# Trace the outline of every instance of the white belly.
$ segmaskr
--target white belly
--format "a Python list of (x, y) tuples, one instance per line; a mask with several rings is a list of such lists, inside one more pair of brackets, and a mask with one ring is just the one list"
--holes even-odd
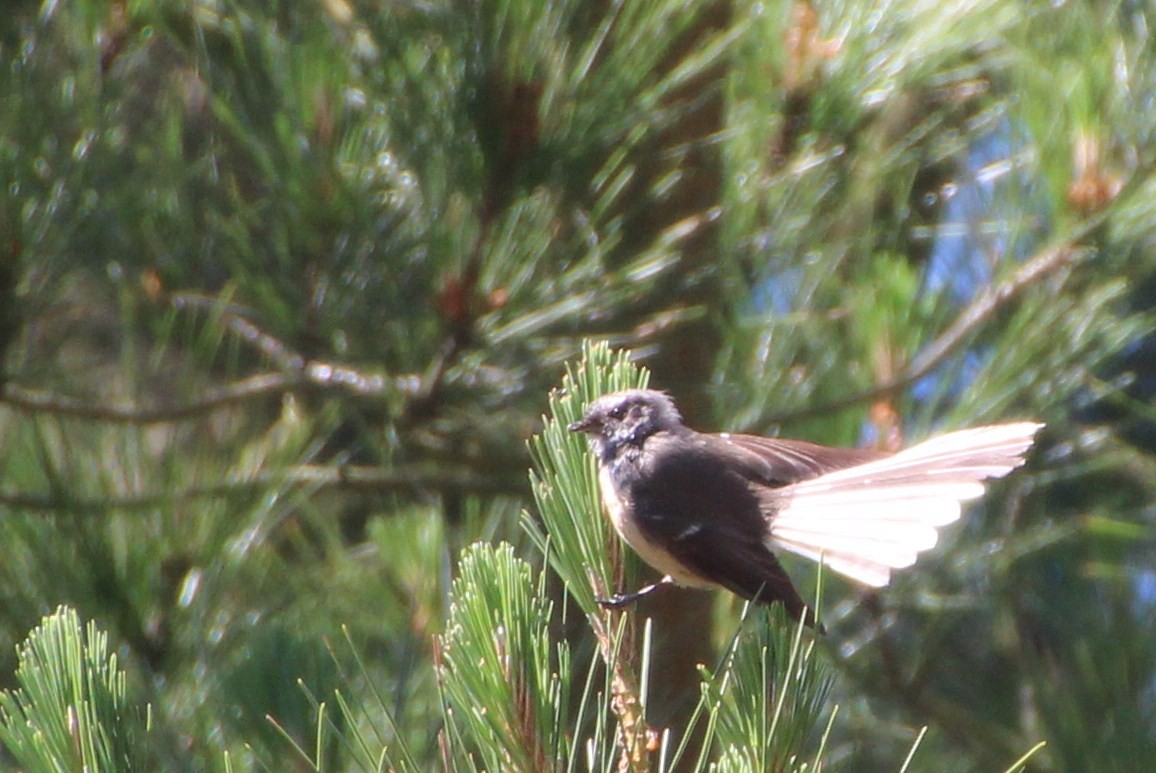
[(681, 564), (667, 552), (646, 538), (633, 521), (625, 517), (625, 510), (607, 466), (601, 466), (599, 473), (599, 481), (603, 502), (611, 521), (620, 537), (650, 566), (669, 577), (680, 585), (699, 588), (716, 588), (717, 584), (696, 575)]

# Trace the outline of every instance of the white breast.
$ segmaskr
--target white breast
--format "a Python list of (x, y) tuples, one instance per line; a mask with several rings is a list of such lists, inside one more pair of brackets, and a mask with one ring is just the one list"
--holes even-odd
[(613, 525), (620, 536), (648, 565), (668, 576), (680, 585), (699, 588), (717, 588), (717, 584), (696, 575), (681, 564), (667, 552), (644, 536), (633, 520), (627, 518), (622, 498), (619, 493), (608, 468), (602, 465), (599, 472), (599, 484), (604, 505)]

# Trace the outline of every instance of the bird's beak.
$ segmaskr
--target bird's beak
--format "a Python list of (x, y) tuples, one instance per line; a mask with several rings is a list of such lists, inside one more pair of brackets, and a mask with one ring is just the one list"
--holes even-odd
[(590, 417), (584, 417), (584, 418), (568, 425), (568, 430), (572, 432), (580, 431), (583, 432), (589, 432), (597, 429), (597, 422)]

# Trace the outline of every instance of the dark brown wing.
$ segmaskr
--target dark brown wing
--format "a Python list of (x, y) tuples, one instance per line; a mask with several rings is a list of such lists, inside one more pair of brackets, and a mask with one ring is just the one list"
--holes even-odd
[(721, 452), (703, 435), (674, 436), (662, 432), (648, 439), (640, 462), (639, 474), (626, 482), (637, 526), (647, 539), (667, 552), (696, 575), (724, 587), (744, 597), (764, 603), (783, 602), (791, 615), (798, 619), (806, 607), (784, 570), (767, 546), (768, 524), (762, 513), (758, 494), (746, 475), (735, 468), (735, 457)]
[(707, 524), (698, 534), (673, 541), (669, 550), (678, 560), (701, 576), (708, 578), (741, 597), (764, 604), (783, 603), (789, 614), (797, 621), (807, 607), (790, 579), (774, 555), (762, 542), (716, 524)]
[(872, 461), (890, 455), (884, 452), (862, 449), (828, 447), (804, 441), (787, 440), (740, 434), (721, 433), (717, 434), (698, 434), (697, 439), (715, 453), (728, 458), (734, 469), (751, 481), (771, 487), (780, 487), (817, 477), (823, 474)]

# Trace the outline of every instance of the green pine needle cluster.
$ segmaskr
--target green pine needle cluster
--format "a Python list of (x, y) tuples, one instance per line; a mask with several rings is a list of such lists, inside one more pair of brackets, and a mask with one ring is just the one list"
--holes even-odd
[(565, 644), (552, 642), (550, 632), (552, 605), (544, 591), (544, 576), (535, 577), (530, 565), (515, 556), (511, 545), (474, 545), (461, 554), (446, 631), (440, 641), (439, 684), (447, 705), (446, 742), (450, 759), (478, 758), (478, 770), (548, 770), (574, 755), (567, 738), (571, 661)]
[(91, 622), (82, 627), (76, 611), (63, 607), (43, 620), (20, 647), (15, 689), (0, 693), (0, 737), (4, 748), (24, 771), (120, 771), (145, 770), (148, 757), (148, 712), (133, 704), (128, 695), (125, 672), (119, 667), (116, 655), (109, 652), (108, 635)]

